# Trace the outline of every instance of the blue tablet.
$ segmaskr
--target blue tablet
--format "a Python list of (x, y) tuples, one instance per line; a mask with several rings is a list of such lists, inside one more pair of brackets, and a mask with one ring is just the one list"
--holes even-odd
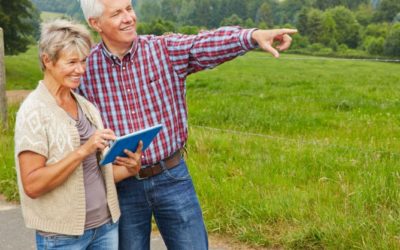
[(161, 123), (152, 127), (135, 132), (118, 138), (114, 141), (102, 160), (100, 161), (100, 165), (105, 165), (114, 161), (117, 156), (126, 157), (128, 156), (123, 152), (126, 148), (127, 149), (133, 152), (135, 152), (138, 146), (140, 139), (143, 143), (143, 147), (142, 151), (144, 151), (151, 143), (163, 126)]

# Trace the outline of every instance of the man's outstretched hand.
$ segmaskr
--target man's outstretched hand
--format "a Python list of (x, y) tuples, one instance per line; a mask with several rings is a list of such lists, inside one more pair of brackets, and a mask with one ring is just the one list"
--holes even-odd
[[(270, 30), (255, 30), (252, 34), (252, 38), (253, 42), (257, 43), (261, 49), (272, 54), (276, 58), (280, 57), (278, 51), (283, 51), (289, 48), (291, 44), (292, 40), (291, 35), (297, 33), (297, 29), (274, 29)], [(278, 43), (274, 49), (275, 43), (276, 42)]]

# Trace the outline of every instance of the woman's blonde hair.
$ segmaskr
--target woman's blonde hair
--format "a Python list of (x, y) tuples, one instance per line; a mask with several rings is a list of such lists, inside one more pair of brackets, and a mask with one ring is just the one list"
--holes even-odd
[(76, 23), (72, 21), (62, 19), (58, 19), (42, 24), (41, 37), (39, 41), (39, 57), (40, 65), (43, 72), (45, 70), (45, 66), (43, 62), (43, 55), (47, 55), (53, 63), (57, 62), (62, 51), (68, 51), (78, 52), (79, 56), (85, 57), (89, 55), (92, 44), (92, 41), (90, 33), (87, 28), (83, 25)]

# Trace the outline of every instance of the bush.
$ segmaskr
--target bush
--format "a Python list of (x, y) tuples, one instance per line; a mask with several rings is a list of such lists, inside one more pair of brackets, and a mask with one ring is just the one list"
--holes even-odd
[(147, 34), (162, 35), (169, 32), (174, 32), (175, 30), (174, 23), (173, 23), (169, 21), (164, 21), (160, 19), (159, 19), (155, 21), (154, 21), (149, 24), (150, 23), (145, 23), (143, 22), (138, 24), (137, 31), (138, 34)]
[(294, 35), (293, 36), (293, 42), (291, 48), (292, 49), (307, 48), (310, 44), (308, 37), (299, 35), (301, 34), (296, 34)]
[(199, 32), (200, 28), (196, 26), (183, 26), (178, 29), (179, 34), (180, 33), (189, 35), (194, 34), (200, 33)]
[(364, 33), (364, 36), (381, 37), (386, 38), (386, 37), (388, 34), (390, 28), (389, 24), (384, 22), (385, 23), (374, 23), (367, 26)]
[(349, 49), (347, 45), (345, 44), (340, 44), (338, 47), (338, 52), (342, 53), (346, 53)]
[(325, 48), (323, 44), (317, 43), (312, 44), (310, 47), (309, 45), (309, 50), (312, 52), (319, 52)]
[(364, 41), (363, 46), (364, 50), (366, 50), (369, 54), (374, 55), (379, 55), (383, 54), (384, 48), (385, 39), (382, 37), (367, 37)]

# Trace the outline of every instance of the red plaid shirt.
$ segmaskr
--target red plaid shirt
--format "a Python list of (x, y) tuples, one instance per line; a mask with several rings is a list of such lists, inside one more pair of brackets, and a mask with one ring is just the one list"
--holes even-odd
[(177, 150), (183, 147), (187, 140), (188, 135), (186, 95), (185, 85), (187, 75), (205, 69), (209, 69), (243, 54), (256, 46), (251, 41), (251, 34), (253, 30), (243, 29), (236, 27), (224, 27), (216, 30), (203, 32), (197, 35), (183, 35), (177, 34), (162, 36), (137, 36), (131, 48), (122, 60), (107, 50), (103, 43), (98, 44), (92, 51), (88, 59), (86, 75), (82, 80), (78, 92), (97, 106), (101, 113), (105, 126), (113, 130), (117, 136), (120, 136), (161, 123), (164, 127), (143, 155), (142, 165), (153, 164), (169, 156)]

